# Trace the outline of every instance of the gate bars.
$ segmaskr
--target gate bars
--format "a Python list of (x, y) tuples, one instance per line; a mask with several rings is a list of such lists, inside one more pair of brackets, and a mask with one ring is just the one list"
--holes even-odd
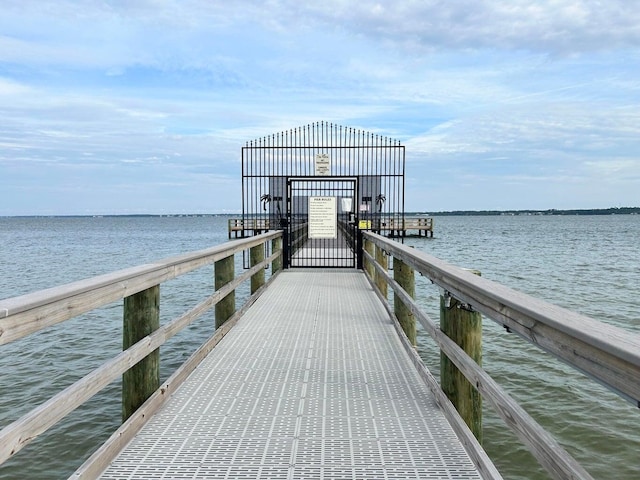
[[(287, 229), (287, 186), (290, 178), (331, 180), (336, 177), (357, 179), (357, 190), (353, 204), (354, 221), (357, 228), (382, 233), (393, 225), (402, 225), (404, 220), (404, 201), (405, 147), (397, 140), (361, 130), (322, 121), (287, 130), (250, 141), (242, 149), (242, 215), (243, 225), (263, 225), (265, 230)], [(324, 169), (320, 171), (317, 161), (318, 156), (325, 158)]]
[[(355, 203), (357, 180), (332, 177), (290, 178), (288, 184), (287, 222), (285, 263), (287, 267), (336, 267), (355, 268), (357, 264), (357, 256), (359, 249), (356, 220), (349, 207)], [(326, 221), (316, 222), (309, 220), (312, 215)]]

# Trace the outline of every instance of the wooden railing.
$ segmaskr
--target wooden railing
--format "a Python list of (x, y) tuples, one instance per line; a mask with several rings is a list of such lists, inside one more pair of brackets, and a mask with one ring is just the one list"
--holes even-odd
[(261, 218), (245, 219), (231, 218), (228, 222), (228, 238), (231, 239), (233, 233), (237, 239), (239, 233), (242, 238), (248, 235), (250, 236), (262, 233), (270, 230), (270, 220)]
[[(391, 236), (405, 236), (407, 231), (417, 231), (419, 236), (424, 232), (424, 236), (433, 237), (434, 221), (432, 217), (408, 217), (398, 219), (391, 217), (379, 217), (371, 220), (362, 220), (359, 225), (360, 230), (370, 230), (378, 233), (383, 232), (389, 232)], [(281, 226), (276, 222), (272, 222), (268, 219), (248, 219), (232, 218), (228, 220), (228, 237), (244, 237), (265, 232), (271, 229), (281, 229)], [(306, 225), (306, 222), (300, 222), (300, 225)]]
[[(113, 302), (123, 301), (124, 325), (142, 324), (148, 331), (128, 333), (130, 347), (0, 431), (0, 465), (113, 381), (123, 375), (123, 391), (130, 387), (132, 392), (123, 399), (126, 421), (76, 474), (76, 478), (89, 478), (104, 465), (103, 461), (125, 444), (228, 331), (269, 282), (264, 281), (264, 268), (271, 263), (273, 275), (281, 269), (282, 232), (276, 231), (199, 251), (22, 296), (0, 301), (0, 345), (9, 343)], [(582, 466), (487, 374), (476, 361), (436, 325), (414, 300), (414, 271), (418, 272), (443, 290), (442, 304), (465, 315), (481, 313), (600, 382), (640, 407), (640, 336), (597, 321), (518, 292), (376, 234), (363, 231), (365, 269), (385, 301), (388, 287), (393, 289), (395, 314), (407, 335), (405, 344), (420, 372), (431, 388), (463, 442), (473, 442), (453, 406), (413, 348), (416, 334), (411, 319), (417, 318), (445, 355), (527, 446), (545, 469), (555, 478), (591, 478)], [(162, 326), (158, 324), (157, 299), (159, 285), (196, 269), (213, 265), (215, 272), (215, 291), (190, 310)], [(156, 354), (159, 347), (214, 306), (216, 310), (216, 332), (160, 386)], [(237, 286), (251, 279), (251, 295), (242, 308), (236, 312), (233, 295)], [(236, 253), (250, 249), (251, 268), (240, 275), (235, 275), (233, 258)], [(132, 368), (142, 369), (152, 381), (147, 383), (126, 379)], [(392, 257), (394, 278), (387, 273), (388, 257)], [(264, 251), (274, 252), (265, 259)], [(264, 248), (269, 241), (272, 249)]]
[[(255, 300), (275, 275), (265, 282), (264, 269), (271, 263), (273, 274), (279, 273), (282, 263), (282, 233), (277, 231), (245, 239), (233, 241), (207, 249), (41, 291), (0, 301), (0, 345), (9, 343), (113, 302), (124, 300), (124, 345), (131, 345), (118, 355), (0, 431), (0, 465), (33, 440), (118, 378), (123, 377), (123, 427), (93, 455), (91, 465), (100, 465), (99, 457), (106, 456), (128, 440), (188, 375), (205, 355), (213, 348), (235, 323), (237, 319)], [(158, 297), (160, 284), (199, 268), (214, 265), (216, 290), (193, 308), (163, 326), (159, 325)], [(160, 386), (158, 348), (214, 306), (216, 307), (216, 331), (165, 383)], [(236, 277), (234, 271), (234, 254), (250, 249), (251, 268)], [(251, 295), (240, 310), (235, 310), (235, 288), (251, 279)], [(92, 477), (92, 471), (83, 471), (79, 476)], [(269, 258), (264, 259), (264, 251), (273, 251)], [(267, 248), (267, 242), (271, 242), (271, 248)]]
[[(448, 307), (455, 305), (468, 312), (478, 312), (521, 336), (544, 351), (548, 352), (603, 384), (640, 407), (640, 336), (518, 292), (462, 269), (450, 265), (434, 257), (372, 233), (364, 232), (364, 267), (380, 296), (387, 305), (387, 286), (393, 288), (395, 313), (408, 337), (415, 336), (415, 317), (419, 320), (423, 328), (435, 341), (443, 354), (455, 365), (470, 384), (516, 434), (553, 478), (562, 479), (572, 478), (591, 479), (589, 473), (501, 387), (455, 342), (441, 330), (442, 324), (438, 326), (414, 300), (411, 285), (415, 270), (446, 292), (440, 302)], [(420, 367), (435, 396), (439, 398), (454, 427), (458, 415), (451, 412), (452, 404), (429, 372), (425, 371), (421, 359), (414, 353), (415, 364)], [(387, 272), (388, 256), (393, 258), (394, 279)], [(403, 272), (405, 266), (411, 269), (411, 273)], [(405, 312), (398, 311), (399, 304), (405, 308)]]
[(433, 236), (433, 217), (407, 217), (403, 219), (388, 218), (385, 222), (383, 219), (384, 226), (381, 227), (381, 230), (385, 230), (405, 232), (411, 230), (415, 230), (419, 232), (424, 231), (426, 236)]
[(388, 217), (375, 217), (368, 220), (360, 220), (359, 224), (359, 228), (364, 231), (371, 231), (375, 233), (380, 233), (389, 232), (389, 236), (406, 236), (407, 231), (417, 231), (419, 236), (424, 232), (425, 237), (433, 237), (434, 222), (432, 217), (406, 217), (402, 218)]
[(305, 218), (303, 221), (299, 221), (291, 226), (288, 230), (289, 255), (293, 256), (292, 255), (306, 244), (308, 240), (309, 223)]

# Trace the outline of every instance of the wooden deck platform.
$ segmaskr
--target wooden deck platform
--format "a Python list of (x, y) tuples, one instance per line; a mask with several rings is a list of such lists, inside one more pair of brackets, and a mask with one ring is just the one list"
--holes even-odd
[(270, 223), (269, 219), (249, 219), (245, 220), (237, 218), (233, 218), (228, 220), (228, 238), (231, 239), (233, 234), (234, 238), (251, 236), (263, 233), (270, 230)]
[(421, 236), (424, 232), (424, 237), (433, 237), (433, 218), (429, 217), (407, 217), (403, 220), (396, 220), (392, 218), (387, 222), (385, 222), (385, 225), (381, 225), (380, 230), (381, 233), (388, 231), (390, 236), (406, 236), (409, 231), (417, 232), (417, 236)]
[(406, 353), (388, 314), (361, 270), (312, 270), (298, 269), (282, 272), (246, 314), (103, 473), (102, 479), (198, 478), (221, 479), (241, 478), (262, 479), (475, 479), (482, 478)]

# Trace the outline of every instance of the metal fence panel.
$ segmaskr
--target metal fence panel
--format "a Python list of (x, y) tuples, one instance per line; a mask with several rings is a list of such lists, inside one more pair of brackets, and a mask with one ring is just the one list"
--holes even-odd
[[(352, 257), (357, 249), (357, 230), (384, 232), (390, 225), (401, 225), (404, 221), (404, 193), (405, 149), (397, 140), (349, 127), (345, 127), (326, 122), (318, 122), (249, 141), (242, 149), (242, 219), (244, 225), (260, 226), (260, 231), (282, 229), (290, 237), (287, 246), (296, 251), (306, 245), (316, 253), (299, 254), (300, 261), (293, 261), (295, 252), (288, 251), (289, 266), (341, 266), (343, 262), (356, 267), (355, 261), (346, 262), (346, 255), (337, 252), (337, 245), (345, 244), (354, 250)], [(308, 238), (308, 208), (310, 197), (334, 197), (338, 205), (337, 210), (336, 238), (331, 243), (328, 239)], [(351, 211), (347, 213), (342, 198), (351, 198)]]

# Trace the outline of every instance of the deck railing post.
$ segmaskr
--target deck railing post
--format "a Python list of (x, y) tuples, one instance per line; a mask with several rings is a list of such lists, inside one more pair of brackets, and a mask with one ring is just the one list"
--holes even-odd
[(289, 264), (291, 253), (290, 255), (291, 241), (292, 237), (290, 233), (290, 227), (288, 226), (283, 230), (282, 243), (282, 253), (281, 257), (282, 261), (282, 268), (287, 270), (290, 266)]
[[(140, 292), (124, 298), (123, 327), (123, 350), (127, 349), (156, 330), (160, 327), (159, 304), (160, 285), (156, 285)], [(128, 419), (160, 386), (159, 349), (156, 349), (143, 359), (123, 374), (122, 397), (122, 422)]]
[[(375, 283), (383, 298), (386, 299), (388, 298), (388, 286), (385, 278), (383, 275), (376, 272), (375, 277)], [(388, 268), (388, 260), (386, 252), (380, 247), (376, 246), (375, 258), (377, 263), (386, 271)]]
[(282, 268), (283, 264), (283, 257), (284, 253), (282, 249), (283, 241), (283, 237), (279, 237), (272, 240), (272, 252), (275, 253), (278, 251), (281, 251), (281, 255), (272, 262), (272, 275), (283, 269)]
[[(440, 298), (440, 329), (469, 355), (478, 365), (482, 366), (482, 317), (480, 313), (474, 311), (468, 306), (460, 302), (446, 292)], [(482, 398), (480, 394), (445, 354), (441, 352), (441, 384), (442, 388), (478, 441), (482, 444)], [(474, 271), (479, 276), (480, 272)]]
[(356, 256), (356, 265), (357, 269), (361, 270), (364, 268), (363, 251), (365, 241), (363, 237), (362, 232), (357, 225), (353, 225), (353, 230), (355, 234), (355, 242), (357, 255)]
[[(235, 274), (234, 255), (231, 255), (214, 263), (215, 278), (214, 287), (218, 290), (234, 279)], [(215, 328), (218, 328), (235, 313), (235, 291), (232, 291), (223, 299), (215, 305)]]
[[(416, 346), (416, 324), (415, 317), (411, 311), (405, 305), (397, 295), (394, 295), (394, 312), (402, 328), (412, 345)], [(398, 258), (394, 257), (393, 261), (394, 279), (412, 298), (415, 298), (415, 279), (414, 270)]]
[[(375, 244), (371, 241), (369, 239), (363, 238), (364, 246), (364, 250), (373, 258), (375, 254)], [(374, 280), (375, 269), (371, 262), (365, 257), (364, 261), (364, 265), (367, 273), (370, 278)]]
[[(250, 249), (250, 264), (252, 267), (260, 263), (264, 260), (265, 256), (265, 243), (255, 246)], [(257, 272), (251, 276), (251, 294), (255, 293), (258, 289), (264, 285), (265, 281), (265, 274), (264, 267)]]

